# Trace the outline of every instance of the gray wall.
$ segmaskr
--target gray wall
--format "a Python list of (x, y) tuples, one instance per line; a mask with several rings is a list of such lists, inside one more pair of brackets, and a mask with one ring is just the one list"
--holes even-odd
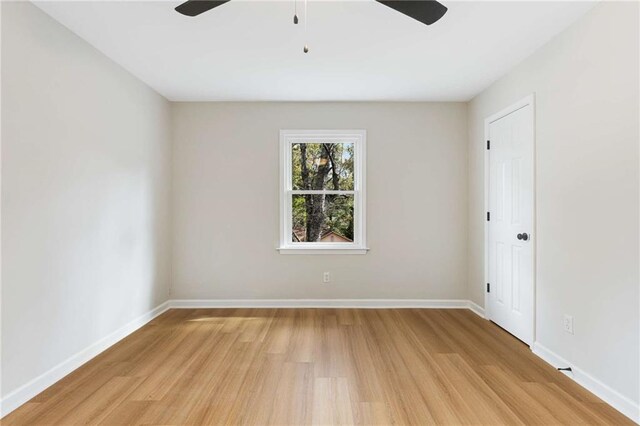
[(167, 101), (28, 2), (14, 3), (2, 2), (2, 355), (2, 391), (4, 396), (166, 300), (168, 296), (169, 270), (170, 105)]
[[(460, 103), (173, 103), (174, 240), (172, 298), (414, 298), (437, 299), (466, 298), (467, 232), (467, 179), (466, 104)], [(367, 220), (369, 253), (365, 255), (282, 255), (277, 252), (279, 229), (279, 129), (367, 129)], [(331, 271), (332, 283), (322, 284), (322, 271)]]
[[(639, 398), (640, 336), (639, 299), (639, 139), (639, 64), (638, 3), (607, 2), (597, 6), (575, 24), (469, 103), (469, 298), (484, 306), (483, 243), (484, 215), (484, 119), (531, 93), (536, 95), (537, 262), (536, 341), (637, 403)], [(575, 335), (563, 333), (562, 320), (564, 313), (574, 316)]]

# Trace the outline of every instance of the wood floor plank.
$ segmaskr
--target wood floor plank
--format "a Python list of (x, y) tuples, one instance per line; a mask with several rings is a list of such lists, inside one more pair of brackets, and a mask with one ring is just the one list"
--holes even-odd
[(536, 425), (563, 424), (633, 424), (630, 420), (532, 354), (530, 349), (500, 328), (466, 310), (390, 309), (242, 309), (196, 309), (170, 310), (127, 337), (1, 420), (3, 425), (59, 425), (86, 424), (119, 425), (322, 425), (527, 424)]
[(529, 394), (520, 381), (516, 380), (500, 367), (493, 365), (481, 367), (477, 372), (507, 406), (511, 407), (512, 411), (526, 424), (533, 425), (545, 425), (556, 424), (560, 421), (555, 418), (547, 408)]

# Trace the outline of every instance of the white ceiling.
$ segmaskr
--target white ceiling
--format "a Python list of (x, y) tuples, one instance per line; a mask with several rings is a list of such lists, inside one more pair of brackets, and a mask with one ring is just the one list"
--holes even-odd
[(39, 2), (35, 4), (171, 101), (261, 101), (271, 100), (294, 101), (362, 101), (385, 100), (467, 101), (580, 17), (596, 3), (592, 2), (545, 1), (541, 2), (465, 2), (441, 0), (450, 10), (434, 25), (426, 26), (371, 0), (333, 1), (309, 1), (308, 42), (311, 52), (304, 55), (302, 48), (305, 42), (303, 0), (297, 1), (301, 24), (292, 25), (293, 1), (233, 1), (194, 18), (182, 16), (172, 9), (182, 1), (57, 1)]

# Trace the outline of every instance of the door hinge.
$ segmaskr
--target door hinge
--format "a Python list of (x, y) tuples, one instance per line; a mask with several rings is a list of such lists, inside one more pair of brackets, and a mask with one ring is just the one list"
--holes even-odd
[(486, 141), (487, 145), (485, 146), (487, 146), (487, 150), (490, 150), (490, 140), (488, 140)]
[(487, 212), (486, 215), (487, 221), (490, 221), (490, 212)]
[(487, 293), (490, 293), (490, 283), (487, 283), (486, 286), (487, 286), (486, 289)]

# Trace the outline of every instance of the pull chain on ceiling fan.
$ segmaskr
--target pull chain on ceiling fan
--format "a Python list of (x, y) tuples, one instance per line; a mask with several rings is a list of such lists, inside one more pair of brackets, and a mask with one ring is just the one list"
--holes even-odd
[(304, 0), (304, 26), (305, 44), (303, 50), (304, 53), (308, 53), (309, 49), (306, 40), (308, 39), (307, 30), (308, 16), (308, 12), (307, 8), (308, 0)]
[[(377, 2), (414, 19), (426, 25), (430, 25), (438, 21), (447, 11), (447, 7), (435, 0), (374, 0)], [(226, 3), (231, 0), (188, 0), (175, 8), (176, 11), (184, 15), (193, 17)], [(294, 24), (298, 24), (297, 7), (297, 0), (294, 0), (294, 16), (293, 20)], [(305, 0), (305, 18), (305, 41), (307, 38), (307, 0)], [(309, 49), (306, 42), (303, 51), (308, 54)]]

